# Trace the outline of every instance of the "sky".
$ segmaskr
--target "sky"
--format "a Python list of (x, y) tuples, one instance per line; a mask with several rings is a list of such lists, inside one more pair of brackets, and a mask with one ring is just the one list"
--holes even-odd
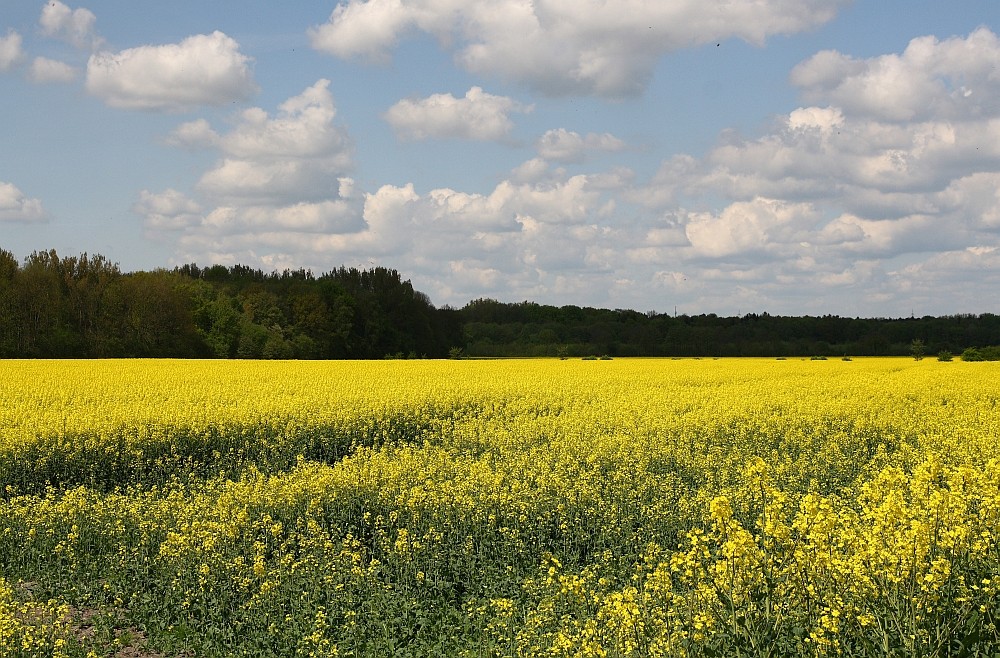
[(476, 298), (684, 313), (900, 317), (1000, 311), (1000, 0), (354, 0), (277, 3), (270, 0), (141, 2), (4, 0), (0, 12), (0, 247), (22, 259), (37, 250), (104, 255), (125, 271), (240, 263), (267, 271), (306, 268), (318, 275), (341, 266), (394, 268), (436, 304), (460, 307)]

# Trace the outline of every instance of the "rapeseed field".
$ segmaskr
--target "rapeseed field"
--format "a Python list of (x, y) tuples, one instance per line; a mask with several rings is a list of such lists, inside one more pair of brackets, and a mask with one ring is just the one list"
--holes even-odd
[(157, 361), (3, 361), (0, 384), (0, 656), (608, 656), (999, 656), (1000, 632), (996, 603), (1000, 589), (1000, 366), (914, 359), (597, 360), (310, 362)]

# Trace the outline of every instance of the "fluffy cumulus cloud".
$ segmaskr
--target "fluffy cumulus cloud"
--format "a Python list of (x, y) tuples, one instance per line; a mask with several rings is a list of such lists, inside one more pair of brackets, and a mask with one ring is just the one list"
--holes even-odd
[(398, 102), (385, 112), (384, 118), (399, 136), (405, 139), (418, 140), (430, 138), (455, 138), (487, 141), (504, 139), (514, 126), (509, 116), (513, 112), (530, 112), (532, 108), (507, 97), (493, 95), (485, 92), (479, 87), (471, 87), (462, 99), (449, 94), (437, 94), (421, 99), (405, 99)]
[(144, 217), (147, 228), (155, 230), (176, 230), (196, 225), (202, 221), (201, 206), (195, 201), (175, 189), (168, 189), (161, 193), (154, 193), (144, 190), (140, 193), (140, 198), (133, 206), (133, 211), (139, 215)]
[(32, 62), (28, 70), (28, 76), (31, 81), (38, 83), (66, 83), (71, 82), (77, 78), (77, 70), (70, 65), (63, 62), (43, 57), (36, 57)]
[(217, 147), (219, 142), (219, 137), (206, 119), (197, 119), (180, 125), (171, 132), (165, 140), (167, 144), (191, 150), (196, 150)]
[(26, 197), (14, 184), (0, 181), (0, 223), (32, 223), (46, 221), (48, 216), (39, 199)]
[(215, 234), (228, 235), (260, 234), (267, 241), (269, 234), (338, 234), (349, 231), (357, 226), (356, 211), (352, 204), (342, 199), (335, 199), (316, 202), (303, 202), (281, 207), (259, 206), (218, 206), (203, 219), (202, 227)]
[(970, 218), (973, 226), (990, 231), (1000, 231), (1000, 171), (990, 171), (988, 172), (978, 172), (953, 180), (948, 187), (936, 196), (935, 200), (942, 211), (951, 214)]
[(186, 149), (209, 149), (218, 153), (219, 159), (198, 180), (195, 198), (172, 189), (157, 193), (144, 190), (132, 208), (152, 234), (173, 234), (189, 249), (200, 241), (217, 246), (211, 255), (225, 259), (225, 249), (240, 245), (293, 244), (306, 243), (324, 234), (338, 234), (357, 230), (361, 226), (360, 203), (353, 190), (351, 144), (347, 133), (335, 124), (336, 110), (328, 80), (323, 79), (281, 104), (275, 116), (260, 108), (247, 109), (236, 117), (230, 130), (220, 134), (204, 118), (181, 124), (168, 136), (166, 143)]
[(455, 59), (469, 71), (515, 80), (549, 94), (593, 94), (616, 97), (641, 93), (659, 57), (668, 52), (731, 37), (759, 44), (772, 35), (798, 32), (829, 21), (848, 0), (733, 0), (720, 7), (717, 3), (680, 3), (643, 0), (609, 3), (599, 0), (546, 0), (530, 3), (519, 0), (499, 0), (487, 3), (468, 3), (451, 0), (350, 0), (338, 4), (325, 24), (312, 28), (309, 33), (314, 48), (341, 57), (359, 56), (375, 60), (387, 60), (392, 49), (408, 31), (419, 30), (435, 36), (445, 45), (455, 49)]
[(250, 98), (257, 90), (249, 57), (240, 52), (239, 44), (224, 33), (217, 31), (211, 34), (191, 36), (176, 44), (140, 46), (115, 53), (104, 51), (92, 55), (88, 61), (86, 83), (87, 90), (110, 106), (125, 109), (164, 111), (183, 111), (207, 105), (216, 106)]
[(22, 49), (23, 39), (21, 35), (13, 30), (8, 30), (6, 36), (0, 37), (0, 72), (7, 71), (13, 68), (24, 59), (24, 54)]
[[(915, 39), (902, 55), (887, 55), (841, 67), (820, 64), (815, 56), (795, 69), (791, 78), (808, 87), (804, 95), (813, 100), (827, 100), (830, 105), (803, 107), (790, 112), (773, 132), (754, 139), (733, 140), (711, 152), (701, 169), (681, 179), (685, 190), (670, 190), (674, 197), (684, 193), (722, 193), (738, 201), (757, 195), (821, 203), (838, 214), (844, 212), (871, 220), (912, 220), (918, 216), (937, 217), (954, 228), (991, 223), (957, 210), (973, 208), (989, 218), (994, 197), (980, 191), (1000, 166), (1000, 77), (983, 71), (1000, 65), (1000, 51), (996, 36), (981, 28), (967, 37), (945, 40)], [(872, 88), (866, 101), (862, 92), (841, 98), (839, 90), (851, 87), (860, 80), (879, 89), (877, 103)], [(894, 69), (893, 84), (869, 81), (873, 72), (888, 68)], [(944, 84), (941, 80), (962, 81), (975, 92), (955, 94), (960, 85)], [(941, 112), (927, 115), (922, 108), (938, 106)], [(959, 102), (978, 94), (987, 97), (975, 102)], [(963, 193), (974, 194), (975, 202), (966, 201)], [(817, 97), (819, 87), (830, 91)], [(665, 179), (665, 187), (678, 178)]]
[(223, 157), (199, 181), (198, 190), (211, 200), (229, 205), (274, 204), (295, 201), (316, 201), (338, 194), (339, 179), (352, 168), (352, 147), (347, 133), (335, 124), (336, 111), (328, 80), (324, 79), (282, 104), (277, 115), (272, 117), (262, 108), (254, 108), (244, 111), (231, 131), (219, 135), (200, 124), (184, 124), (175, 135), (183, 135), (191, 146), (200, 139), (203, 145), (216, 147)]
[(686, 226), (686, 234), (695, 253), (711, 257), (723, 257), (738, 254), (751, 254), (781, 249), (784, 245), (798, 243), (816, 221), (816, 211), (811, 205), (757, 197), (751, 201), (733, 203), (716, 216), (710, 213), (693, 213)]
[(987, 28), (981, 27), (966, 37), (954, 37), (942, 41), (932, 36), (914, 38), (902, 54), (890, 54), (866, 60), (859, 59), (833, 51), (821, 51), (792, 70), (791, 78), (809, 101), (836, 105), (853, 114), (881, 120), (902, 122), (959, 119), (996, 114), (1000, 83), (997, 66), (1000, 61), (1000, 38)]
[[(420, 195), (409, 185), (399, 187), (387, 185), (366, 196), (364, 209), (365, 229), (344, 238), (315, 245), (325, 253), (348, 259), (359, 253), (379, 259), (389, 258), (415, 277), (437, 300), (454, 302), (466, 295), (538, 296), (547, 284), (554, 285), (560, 271), (571, 270), (585, 276), (593, 264), (592, 251), (600, 245), (595, 239), (601, 232), (600, 223), (608, 223), (606, 192), (595, 188), (588, 176), (573, 176), (533, 184), (502, 181), (488, 194), (474, 194), (441, 187)], [(551, 248), (557, 240), (561, 249)]]
[(43, 7), (39, 21), (42, 34), (48, 37), (59, 39), (71, 44), (78, 48), (95, 50), (101, 46), (103, 39), (95, 31), (96, 17), (91, 11), (85, 8), (72, 9), (58, 0), (49, 0)]
[(584, 161), (589, 152), (612, 152), (624, 150), (626, 146), (623, 141), (608, 133), (597, 134), (592, 132), (583, 137), (578, 133), (561, 128), (548, 131), (537, 141), (536, 145), (539, 155), (545, 160), (569, 163), (578, 163)]
[(412, 8), (403, 4), (402, 0), (380, 0), (373, 2), (352, 2), (348, 4), (337, 4), (327, 24), (311, 28), (309, 33), (313, 47), (341, 57), (362, 56), (375, 60), (383, 61), (388, 58), (387, 49), (395, 45), (400, 32), (410, 27), (414, 19)]

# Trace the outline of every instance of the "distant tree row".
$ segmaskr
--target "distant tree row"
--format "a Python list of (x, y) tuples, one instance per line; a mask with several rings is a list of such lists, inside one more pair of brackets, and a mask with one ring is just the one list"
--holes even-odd
[(202, 267), (192, 264), (168, 270), (125, 273), (101, 255), (61, 257), (53, 250), (32, 253), (20, 264), (11, 252), (0, 249), (0, 358), (101, 357), (268, 358), (323, 359), (358, 358), (439, 358), (461, 354), (474, 357), (535, 356), (720, 356), (911, 355), (915, 340), (929, 354), (946, 352), (992, 359), (1000, 344), (1000, 316), (992, 314), (912, 318), (781, 317), (765, 313), (734, 317), (674, 315), (572, 306), (553, 307), (530, 302), (507, 303), (477, 298), (461, 309), (437, 308), (396, 271), (380, 267), (364, 270), (344, 267), (316, 276), (305, 270), (266, 273), (243, 265)]
[(456, 313), (437, 309), (394, 270), (341, 268), (317, 277), (304, 270), (268, 273), (238, 265), (233, 267), (188, 265), (170, 270), (124, 273), (102, 256), (59, 257), (55, 250), (31, 253), (21, 266), (9, 251), (0, 250), (0, 357), (173, 357), (196, 358), (381, 358), (388, 354), (416, 357), (442, 357), (462, 339)]
[(554, 307), (527, 302), (510, 304), (479, 298), (461, 309), (467, 354), (477, 356), (519, 356), (607, 354), (613, 356), (868, 356), (909, 356), (914, 339), (921, 341), (928, 354), (948, 351), (958, 354), (970, 347), (1000, 344), (1000, 316), (992, 314), (894, 319), (882, 318), (851, 318), (836, 316), (775, 316), (765, 313), (723, 318), (714, 314), (674, 315), (570, 306)]

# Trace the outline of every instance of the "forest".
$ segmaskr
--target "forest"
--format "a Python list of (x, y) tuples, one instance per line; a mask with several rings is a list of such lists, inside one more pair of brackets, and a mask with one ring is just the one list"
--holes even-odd
[(484, 298), (473, 300), (461, 308), (437, 307), (398, 272), (381, 266), (363, 270), (343, 267), (318, 275), (304, 269), (267, 272), (241, 265), (185, 266), (127, 273), (101, 255), (60, 256), (55, 250), (36, 251), (19, 262), (12, 252), (0, 249), (0, 358), (69, 358), (154, 357), (270, 359), (371, 359), (394, 358), (649, 356), (684, 357), (762, 356), (767, 357), (868, 356), (962, 354), (992, 355), (1000, 341), (1000, 316), (992, 313), (896, 318), (855, 318), (835, 316), (775, 316), (765, 313), (723, 318), (714, 314), (682, 315), (619, 309), (543, 305), (528, 301), (510, 303)]

